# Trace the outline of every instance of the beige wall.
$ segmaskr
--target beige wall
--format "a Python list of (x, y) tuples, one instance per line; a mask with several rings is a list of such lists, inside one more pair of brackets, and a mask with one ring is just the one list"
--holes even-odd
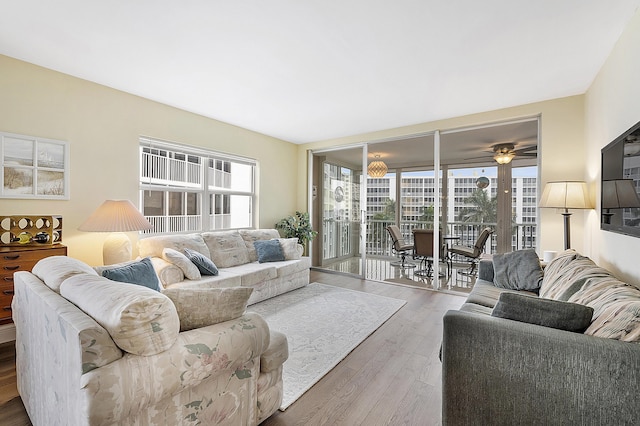
[[(640, 55), (640, 12), (638, 12), (629, 24), (586, 95), (586, 139), (588, 147), (587, 154), (587, 178), (597, 183), (597, 191), (600, 192), (600, 175), (601, 149), (640, 120)], [(637, 238), (600, 230), (598, 217), (594, 215), (588, 223), (588, 235), (591, 257), (614, 272), (621, 278), (636, 283), (640, 283), (640, 269), (638, 265), (638, 254), (640, 250), (640, 238)]]
[(295, 211), (298, 172), (296, 159), (297, 146), (292, 144), (92, 83), (0, 55), (0, 131), (23, 134), (68, 141), (70, 148), (70, 201), (45, 201), (0, 199), (0, 215), (27, 214), (41, 215), (61, 214), (63, 218), (63, 242), (68, 246), (70, 255), (95, 265), (102, 262), (101, 248), (106, 234), (81, 232), (76, 229), (105, 199), (129, 199), (137, 206), (138, 198), (138, 137), (142, 135), (254, 158), (259, 161), (259, 227), (272, 227), (277, 220)]
[[(443, 130), (517, 118), (541, 115), (541, 145), (539, 150), (540, 156), (542, 187), (547, 181), (562, 180), (584, 180), (586, 155), (584, 139), (584, 96), (575, 96), (483, 113), (361, 135), (303, 145), (299, 147), (298, 157), (299, 167), (298, 208), (306, 210), (307, 202), (306, 172), (307, 150), (359, 143), (439, 130)], [(541, 241), (539, 250), (563, 250), (563, 225), (562, 216), (553, 209), (541, 209)], [(571, 239), (573, 248), (583, 251), (585, 247), (583, 237), (583, 227), (591, 212), (573, 211), (571, 225), (572, 234)]]

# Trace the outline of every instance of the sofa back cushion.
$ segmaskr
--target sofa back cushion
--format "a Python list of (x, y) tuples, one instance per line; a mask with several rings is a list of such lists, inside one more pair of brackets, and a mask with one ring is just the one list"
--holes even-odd
[(167, 350), (177, 339), (180, 325), (175, 306), (167, 296), (143, 286), (112, 281), (99, 275), (76, 275), (64, 281), (60, 287), (61, 295), (84, 311), (109, 332), (116, 345), (126, 352), (138, 355), (153, 355)]
[(239, 230), (239, 233), (244, 241), (249, 255), (250, 262), (254, 262), (258, 259), (256, 251), (254, 246), (254, 242), (260, 240), (265, 240), (276, 239), (280, 238), (279, 232), (275, 229), (256, 229), (254, 230)]
[(164, 248), (170, 248), (182, 253), (184, 248), (194, 250), (210, 258), (211, 254), (203, 239), (201, 234), (193, 233), (195, 234), (165, 235), (161, 235), (140, 239), (138, 242), (139, 257), (162, 257)]
[(60, 293), (60, 285), (68, 278), (80, 274), (87, 274), (97, 276), (98, 274), (93, 268), (79, 260), (66, 256), (52, 256), (39, 260), (32, 269), (32, 273), (36, 276), (55, 292)]
[(565, 301), (569, 299), (572, 294), (579, 290), (584, 281), (589, 278), (596, 277), (610, 276), (611, 275), (607, 270), (597, 266), (592, 260), (587, 257), (580, 255), (574, 250), (570, 249), (560, 254), (549, 263), (545, 269), (540, 292), (540, 297)]
[(210, 258), (218, 268), (223, 268), (235, 266), (243, 264), (250, 263), (250, 257), (245, 242), (239, 232), (235, 231), (226, 231), (222, 232), (208, 232), (201, 234), (208, 249), (210, 254)]
[(303, 253), (304, 249), (302, 245), (298, 243), (298, 238), (280, 238), (279, 241), (281, 245), (284, 254), (285, 260), (296, 260), (301, 258)]

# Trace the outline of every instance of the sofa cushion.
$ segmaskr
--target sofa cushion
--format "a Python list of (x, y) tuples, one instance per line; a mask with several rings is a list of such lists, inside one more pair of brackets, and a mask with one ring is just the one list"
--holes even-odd
[(277, 271), (276, 266), (279, 262), (273, 263), (265, 263), (261, 264), (257, 262), (254, 262), (232, 267), (225, 270), (231, 274), (240, 276), (242, 286), (254, 286), (277, 277)]
[(495, 287), (493, 284), (485, 281), (478, 280), (474, 285), (468, 297), (467, 296), (466, 302), (488, 307), (493, 308), (497, 302), (501, 294), (506, 292), (517, 293), (522, 293), (535, 296), (535, 293), (524, 291), (519, 291)]
[(610, 303), (591, 324), (584, 333), (590, 335), (597, 337), (615, 339), (627, 342), (640, 342), (640, 300), (624, 299)]
[(160, 291), (160, 284), (153, 266), (149, 258), (145, 258), (138, 261), (131, 262), (125, 265), (106, 269), (102, 272), (102, 276), (114, 281), (140, 285), (156, 291)]
[(254, 245), (254, 242), (260, 240), (265, 240), (276, 239), (280, 237), (279, 232), (275, 229), (253, 229), (249, 230), (240, 230), (238, 231), (245, 243), (248, 253), (250, 262), (254, 262), (258, 260)]
[(163, 248), (171, 248), (182, 253), (184, 248), (188, 248), (196, 251), (211, 259), (211, 256), (208, 248), (200, 234), (195, 233), (193, 234), (183, 234), (161, 235), (144, 238), (138, 241), (139, 257), (162, 257)]
[(173, 288), (165, 289), (162, 293), (171, 299), (176, 307), (180, 321), (180, 330), (184, 331), (207, 326), (234, 319), (240, 317), (245, 311), (248, 301), (253, 289), (246, 287), (232, 287), (228, 288)]
[(217, 276), (210, 275), (204, 275), (198, 280), (185, 280), (181, 282), (173, 284), (166, 288), (210, 288), (233, 287), (241, 286), (242, 283), (241, 276), (231, 272), (227, 269), (220, 270)]
[(273, 266), (275, 266), (277, 273), (277, 277), (282, 277), (294, 274), (301, 271), (308, 270), (311, 265), (310, 258), (306, 257), (296, 260), (287, 260), (280, 262), (274, 263)]
[(283, 251), (279, 241), (276, 239), (271, 240), (262, 240), (254, 242), (254, 246), (256, 251), (259, 263), (274, 262), (284, 261), (285, 259)]
[(581, 333), (585, 331), (591, 322), (593, 312), (593, 308), (578, 304), (513, 293), (502, 293), (492, 312), (491, 316), (540, 325), (546, 327)]
[(216, 275), (219, 273), (218, 269), (214, 263), (210, 259), (199, 253), (195, 251), (185, 248), (184, 251), (187, 258), (190, 261), (196, 266), (198, 270), (201, 275)]
[(163, 248), (162, 257), (166, 261), (175, 265), (182, 270), (183, 274), (188, 279), (195, 280), (201, 278), (201, 274), (197, 266), (188, 258), (183, 253), (171, 248)]
[(298, 242), (298, 238), (281, 238), (277, 240), (279, 240), (282, 247), (283, 252), (285, 260), (296, 260), (301, 258), (304, 249)]
[(495, 287), (517, 290), (523, 290), (536, 291), (540, 288), (543, 276), (542, 268), (538, 257), (534, 249), (527, 249), (501, 254), (494, 254), (492, 258), (494, 269), (494, 283)]
[(36, 276), (55, 292), (60, 293), (60, 285), (68, 278), (80, 274), (87, 274), (97, 276), (98, 274), (93, 268), (81, 261), (67, 256), (52, 256), (39, 260), (32, 269), (32, 273)]
[[(587, 257), (576, 254), (573, 256), (569, 255), (569, 250), (555, 258), (545, 269), (543, 281), (540, 291), (540, 296), (546, 298), (558, 300), (568, 300), (571, 294), (577, 290), (576, 282), (587, 278), (601, 276), (611, 276), (608, 271), (596, 265), (592, 260)], [(558, 258), (561, 258), (557, 263)], [(566, 253), (568, 255), (562, 256)]]
[(218, 268), (225, 268), (249, 263), (249, 256), (247, 248), (244, 241), (239, 232), (235, 231), (228, 231), (224, 232), (207, 232), (202, 234), (203, 239), (209, 250), (210, 254), (209, 258), (216, 264)]
[(460, 308), (459, 310), (461, 311), (473, 313), (486, 315), (490, 316), (492, 312), (492, 308), (478, 304), (465, 302)]
[(171, 347), (177, 338), (180, 325), (175, 306), (167, 296), (143, 286), (112, 281), (106, 278), (95, 275), (76, 275), (64, 281), (60, 288), (61, 295), (84, 311), (109, 332), (115, 343), (123, 350), (132, 354), (148, 356), (162, 352)]

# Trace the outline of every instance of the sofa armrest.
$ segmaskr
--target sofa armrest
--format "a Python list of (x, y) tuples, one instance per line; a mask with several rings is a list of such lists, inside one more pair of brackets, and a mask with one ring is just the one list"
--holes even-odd
[(498, 425), (531, 424), (632, 424), (640, 417), (640, 393), (636, 390), (640, 379), (640, 345), (584, 335), (483, 315), (459, 311), (449, 311), (444, 315), (443, 356), (443, 424), (487, 424)]
[(270, 334), (270, 344), (266, 351), (262, 353), (260, 361), (261, 371), (264, 372), (268, 372), (278, 369), (288, 358), (289, 354), (287, 337), (283, 334), (272, 330)]
[(493, 261), (485, 259), (479, 261), (478, 268), (478, 279), (484, 280), (489, 282), (493, 282), (494, 278), (494, 272)]
[(156, 257), (150, 257), (151, 261), (158, 277), (163, 287), (166, 287), (183, 281), (185, 277), (183, 271), (177, 266), (167, 261), (162, 258)]
[(82, 375), (80, 387), (90, 396), (85, 399), (91, 403), (85, 408), (87, 416), (92, 422), (110, 424), (132, 416), (144, 409), (157, 403), (164, 398), (174, 395), (188, 388), (193, 388), (208, 380), (215, 380), (219, 375), (226, 384), (235, 377), (239, 380), (251, 379), (256, 381), (259, 374), (259, 357), (268, 348), (270, 337), (268, 325), (260, 315), (253, 313), (248, 313), (236, 319), (213, 325), (180, 333), (177, 342), (166, 351), (150, 356), (140, 356), (129, 354), (122, 358), (109, 364)]

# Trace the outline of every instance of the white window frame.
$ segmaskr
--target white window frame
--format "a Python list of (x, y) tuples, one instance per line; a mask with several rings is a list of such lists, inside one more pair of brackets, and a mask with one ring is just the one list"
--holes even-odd
[[(141, 211), (145, 213), (145, 195), (152, 191), (163, 192), (162, 206), (163, 214), (156, 216), (145, 216), (155, 227), (146, 234), (160, 234), (200, 232), (246, 228), (254, 228), (257, 221), (257, 176), (258, 164), (257, 160), (192, 146), (145, 137), (140, 137), (140, 167), (139, 174)], [(213, 199), (218, 195), (227, 200), (237, 196), (250, 203), (247, 221), (251, 222), (245, 226), (233, 226), (232, 210), (229, 214), (216, 215), (209, 199)], [(186, 205), (183, 205), (183, 215), (169, 215), (169, 195), (173, 192), (198, 194), (198, 215), (185, 215)], [(250, 181), (247, 188), (239, 189), (231, 189), (232, 178), (231, 171), (232, 166), (250, 166)], [(145, 167), (149, 160), (144, 150), (156, 150), (165, 154), (158, 156), (158, 169), (166, 169), (163, 174), (159, 173), (154, 177), (149, 177)], [(171, 179), (178, 174), (185, 179)], [(222, 184), (214, 186), (209, 183), (217, 182)], [(208, 165), (213, 162), (213, 168)]]

